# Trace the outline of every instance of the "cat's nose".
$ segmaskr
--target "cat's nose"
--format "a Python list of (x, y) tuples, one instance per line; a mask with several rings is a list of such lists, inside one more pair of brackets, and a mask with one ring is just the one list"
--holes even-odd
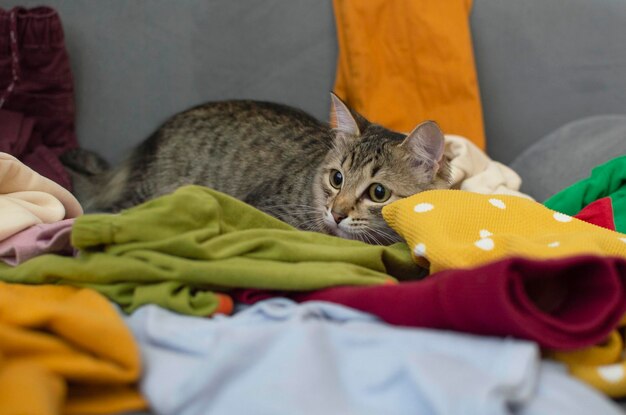
[(336, 223), (338, 224), (344, 219), (348, 216), (344, 214), (336, 212), (337, 211), (332, 211), (331, 213)]

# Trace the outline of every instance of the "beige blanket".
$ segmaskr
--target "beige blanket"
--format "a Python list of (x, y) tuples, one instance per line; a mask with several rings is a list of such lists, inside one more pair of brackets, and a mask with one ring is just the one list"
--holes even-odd
[(79, 216), (83, 212), (79, 203), (71, 193), (61, 186), (49, 179), (40, 175), (9, 154), (0, 152), (0, 240), (4, 239), (31, 226), (42, 223), (50, 223)]

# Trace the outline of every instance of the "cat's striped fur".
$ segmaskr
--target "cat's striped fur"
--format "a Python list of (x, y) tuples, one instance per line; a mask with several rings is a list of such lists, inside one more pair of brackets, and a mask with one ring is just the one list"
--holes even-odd
[(333, 94), (331, 125), (319, 121), (299, 110), (279, 104), (253, 101), (229, 101), (208, 103), (175, 115), (133, 151), (129, 158), (113, 169), (103, 169), (102, 164), (93, 163), (94, 169), (84, 168), (85, 151), (66, 154), (62, 159), (72, 171), (79, 191), (78, 196), (88, 211), (116, 212), (170, 192), (185, 184), (199, 184), (227, 193), (301, 229), (318, 231), (377, 244), (389, 244), (400, 239), (385, 223), (381, 214), (382, 207), (393, 201), (428, 189), (449, 187), (449, 167), (443, 153), (443, 135), (434, 122), (421, 123), (409, 136), (394, 132), (372, 123), (350, 109)]

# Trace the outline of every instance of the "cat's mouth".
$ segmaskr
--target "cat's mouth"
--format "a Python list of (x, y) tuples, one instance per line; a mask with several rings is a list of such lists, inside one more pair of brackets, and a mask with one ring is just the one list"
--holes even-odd
[(330, 229), (330, 233), (333, 235), (346, 239), (356, 239), (356, 235), (348, 231), (343, 230), (337, 226), (336, 225), (334, 229)]
[(324, 227), (328, 234), (340, 237), (346, 239), (358, 239), (357, 234), (346, 229), (346, 225), (342, 226), (342, 223), (336, 223), (330, 214), (326, 214), (324, 218)]
[(351, 220), (349, 217), (338, 223), (329, 214), (324, 217), (323, 225), (325, 229), (326, 233), (345, 239), (357, 240), (368, 243), (378, 245), (388, 245), (402, 240), (402, 238), (390, 229), (379, 229), (365, 228), (361, 225), (355, 229), (348, 229), (353, 226), (350, 222)]

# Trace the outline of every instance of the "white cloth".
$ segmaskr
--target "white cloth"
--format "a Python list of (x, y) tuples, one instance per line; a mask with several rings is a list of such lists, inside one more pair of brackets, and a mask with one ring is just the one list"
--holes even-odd
[(452, 188), (484, 194), (502, 194), (523, 197), (533, 200), (532, 197), (519, 191), (521, 184), (521, 177), (510, 168), (489, 158), (486, 154), (470, 141), (460, 136), (452, 135), (445, 135), (445, 141), (444, 154), (450, 161), (452, 177)]

